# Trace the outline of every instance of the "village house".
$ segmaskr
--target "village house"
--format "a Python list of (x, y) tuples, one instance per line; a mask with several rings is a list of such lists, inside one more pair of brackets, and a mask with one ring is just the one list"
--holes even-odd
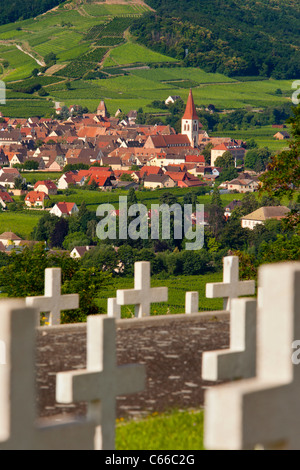
[(267, 207), (262, 207), (251, 213), (241, 218), (241, 224), (243, 228), (248, 228), (252, 230), (257, 224), (263, 224), (267, 220), (273, 219), (280, 220), (286, 217), (290, 213), (290, 209), (284, 206), (265, 206)]
[(34, 191), (47, 193), (45, 194), (49, 195), (56, 195), (57, 193), (57, 188), (54, 182), (50, 180), (47, 180), (43, 181), (39, 181), (35, 183), (34, 187)]
[(166, 175), (152, 174), (150, 174), (145, 177), (144, 182), (144, 187), (148, 189), (169, 188), (171, 188), (177, 186), (177, 184), (170, 176)]
[(178, 95), (171, 95), (173, 96), (169, 96), (165, 101), (165, 103), (166, 105), (173, 104), (178, 100), (180, 99), (181, 101), (181, 97)]
[(94, 248), (94, 246), (76, 246), (71, 250), (70, 255), (71, 258), (79, 259), (83, 257), (87, 252)]
[(145, 149), (150, 148), (162, 149), (176, 147), (190, 147), (191, 145), (188, 135), (178, 134), (170, 135), (157, 135), (149, 136), (146, 141), (144, 147)]
[(3, 190), (0, 189), (0, 204), (4, 210), (5, 209), (7, 208), (7, 204), (12, 203), (14, 202), (12, 198), (7, 191)]
[(232, 154), (235, 163), (235, 167), (237, 166), (239, 161), (243, 162), (244, 160), (245, 155), (246, 151), (244, 147), (239, 143), (236, 141), (232, 140), (231, 142), (228, 142), (220, 144), (216, 146), (211, 149), (211, 166), (215, 166), (216, 159), (219, 157), (222, 157), (225, 152), (228, 151)]
[(235, 208), (240, 207), (242, 204), (242, 202), (238, 200), (234, 200), (227, 204), (227, 206), (225, 208), (224, 215), (226, 218), (227, 219), (231, 216), (232, 212)]
[(122, 162), (121, 158), (117, 157), (102, 157), (100, 161), (100, 163), (102, 166), (106, 166), (111, 168), (113, 170), (121, 170), (122, 168)]
[(18, 145), (21, 144), (22, 140), (22, 136), (20, 130), (16, 129), (11, 129), (13, 130), (8, 130), (0, 131), (0, 146), (14, 144)]
[(222, 187), (226, 187), (229, 191), (236, 191), (240, 193), (244, 193), (257, 191), (259, 187), (259, 183), (258, 182), (254, 180), (249, 178), (245, 179), (239, 178), (237, 178), (225, 183), (223, 183)]
[(25, 203), (27, 207), (32, 208), (42, 208), (43, 210), (44, 206), (45, 200), (49, 200), (49, 195), (44, 192), (35, 190), (33, 191), (28, 192), (25, 198)]
[(5, 232), (0, 235), (0, 243), (1, 243), (6, 247), (13, 245), (18, 246), (19, 246), (22, 240), (19, 236), (14, 233), (10, 231), (9, 232)]
[(54, 207), (50, 210), (50, 214), (54, 215), (58, 217), (66, 217), (77, 213), (79, 210), (76, 204), (77, 203), (69, 202), (58, 202), (58, 203), (54, 205)]
[(70, 172), (66, 172), (68, 173), (64, 173), (59, 179), (57, 183), (57, 189), (60, 190), (65, 190), (69, 188), (71, 184), (72, 185), (75, 185), (76, 183), (75, 177), (77, 174), (78, 173)]
[(285, 140), (290, 139), (290, 134), (286, 131), (280, 131), (276, 133), (273, 137), (277, 140)]

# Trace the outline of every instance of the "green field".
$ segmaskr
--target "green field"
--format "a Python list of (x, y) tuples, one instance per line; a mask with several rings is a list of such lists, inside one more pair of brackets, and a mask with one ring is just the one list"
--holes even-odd
[(0, 212), (0, 233), (8, 231), (12, 231), (23, 239), (28, 240), (33, 229), (37, 225), (39, 218), (43, 215), (43, 211), (24, 211), (20, 212)]

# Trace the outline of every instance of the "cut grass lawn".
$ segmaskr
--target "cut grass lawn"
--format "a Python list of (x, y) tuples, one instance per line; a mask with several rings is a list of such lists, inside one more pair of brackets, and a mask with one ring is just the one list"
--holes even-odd
[(125, 421), (121, 419), (117, 421), (116, 432), (116, 450), (122, 451), (129, 450), (204, 450), (203, 441), (203, 420), (204, 416), (202, 410), (175, 410), (168, 413), (159, 414), (154, 413), (146, 418), (139, 420), (135, 420)]

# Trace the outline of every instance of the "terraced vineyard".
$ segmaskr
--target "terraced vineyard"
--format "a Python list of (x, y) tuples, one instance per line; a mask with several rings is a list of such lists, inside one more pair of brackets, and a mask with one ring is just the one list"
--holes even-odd
[[(180, 95), (183, 100), (187, 99), (189, 87), (192, 87), (196, 105), (214, 104), (219, 109), (260, 108), (285, 103), (291, 99), (291, 82), (284, 80), (267, 80), (252, 78), (248, 81), (230, 78), (220, 74), (207, 73), (197, 68), (183, 67), (173, 58), (152, 51), (136, 43), (134, 38), (129, 34), (128, 29), (133, 22), (146, 11), (148, 7), (133, 0), (125, 4), (89, 3), (77, 5), (70, 1), (62, 4), (56, 9), (36, 18), (0, 26), (0, 79), (6, 81), (7, 91), (7, 106), (0, 106), (0, 111), (5, 115), (13, 117), (28, 117), (34, 114), (40, 116), (50, 116), (54, 111), (54, 101), (69, 106), (75, 103), (87, 107), (91, 112), (95, 111), (101, 99), (105, 99), (108, 110), (112, 116), (120, 107), (124, 113), (134, 109), (143, 108), (144, 112), (158, 112), (150, 106), (153, 100), (164, 100), (171, 95)], [(38, 95), (38, 90), (24, 93), (25, 86), (31, 79), (44, 88), (47, 93), (45, 97)], [(55, 53), (56, 61), (41, 69), (41, 65), (50, 53)], [(43, 71), (38, 77), (31, 78), (34, 68)], [(65, 85), (66, 81), (71, 82), (71, 89), (67, 89)], [(282, 94), (275, 94), (280, 87)]]

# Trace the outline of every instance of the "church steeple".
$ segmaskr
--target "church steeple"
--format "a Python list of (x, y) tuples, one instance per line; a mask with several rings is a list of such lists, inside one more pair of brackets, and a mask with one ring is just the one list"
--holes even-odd
[(184, 114), (183, 119), (190, 120), (198, 120), (198, 118), (192, 92), (192, 89), (190, 89), (190, 90), (187, 102), (186, 109)]
[(192, 90), (190, 89), (185, 112), (182, 119), (182, 131), (181, 133), (188, 136), (191, 143), (191, 146), (196, 147), (198, 146), (199, 128), (199, 119), (196, 110), (193, 97)]

